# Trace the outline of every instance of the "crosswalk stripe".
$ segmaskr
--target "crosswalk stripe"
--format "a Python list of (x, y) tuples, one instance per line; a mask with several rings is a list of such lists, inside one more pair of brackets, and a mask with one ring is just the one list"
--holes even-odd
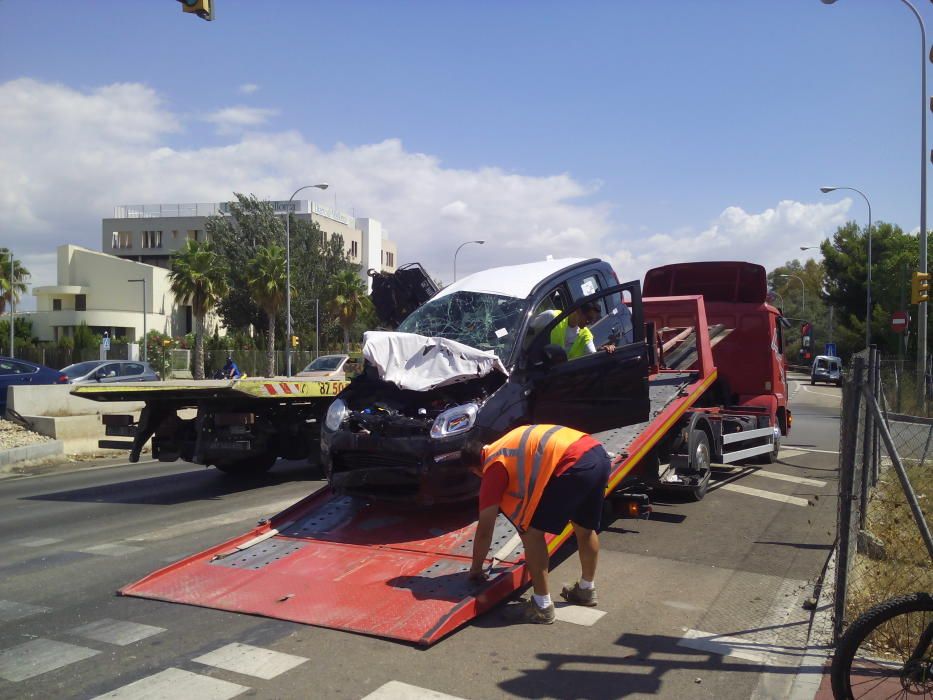
[(592, 626), (607, 613), (596, 609), (565, 603), (557, 603), (555, 606), (556, 619), (563, 622), (567, 622), (584, 626)]
[(34, 537), (30, 538), (24, 538), (11, 541), (11, 544), (23, 547), (41, 547), (62, 542), (63, 540), (59, 538), (49, 538)]
[(122, 544), (118, 543), (106, 543), (102, 544), (83, 548), (76, 550), (82, 553), (96, 555), (111, 556), (116, 557), (141, 551), (143, 547)]
[(287, 499), (240, 509), (215, 516), (180, 523), (126, 538), (127, 541), (136, 542), (162, 541), (214, 527), (238, 523), (248, 523), (251, 528), (259, 517), (267, 517), (277, 514), (297, 502), (295, 497)]
[(462, 698), (397, 681), (390, 681), (364, 697), (362, 700), (463, 700)]
[(10, 622), (37, 614), (50, 612), (50, 608), (5, 600), (0, 600), (0, 622)]
[(70, 634), (101, 642), (121, 646), (125, 646), (165, 631), (165, 628), (142, 624), (105, 618), (70, 630)]
[(232, 643), (194, 659), (194, 662), (267, 680), (271, 679), (306, 662), (307, 658), (275, 651), (240, 643)]
[(737, 658), (764, 664), (783, 666), (796, 666), (795, 660), (784, 658), (780, 652), (786, 652), (785, 648), (778, 645), (758, 642), (752, 639), (713, 634), (692, 629), (688, 629), (676, 645), (709, 652), (719, 655)]
[(39, 638), (0, 652), (0, 678), (13, 682), (19, 682), (97, 655), (99, 651), (85, 647)]
[(158, 698), (198, 698), (198, 700), (227, 700), (247, 692), (251, 688), (226, 681), (201, 675), (175, 668), (169, 668), (96, 697), (92, 700), (154, 700)]
[(718, 489), (731, 491), (757, 497), (804, 507), (809, 506), (809, 501), (806, 499), (748, 487), (738, 484), (729, 483), (718, 486)]

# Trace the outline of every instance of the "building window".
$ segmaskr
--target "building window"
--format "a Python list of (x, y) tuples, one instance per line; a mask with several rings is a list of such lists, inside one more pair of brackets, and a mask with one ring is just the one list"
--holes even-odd
[(114, 231), (112, 234), (112, 249), (130, 249), (133, 247), (132, 242), (132, 232), (122, 231)]
[(162, 231), (142, 231), (142, 247), (145, 249), (162, 248)]
[(350, 245), (350, 255), (353, 259), (358, 257), (358, 243), (354, 240)]
[(390, 252), (385, 252), (386, 263), (387, 267), (391, 268), (394, 267), (394, 254)]
[(62, 311), (62, 300), (58, 298), (52, 298), (52, 311)]
[(200, 237), (199, 234), (199, 230), (187, 230), (187, 239), (193, 241), (198, 241)]
[(76, 294), (75, 297), (75, 311), (86, 311), (86, 294)]

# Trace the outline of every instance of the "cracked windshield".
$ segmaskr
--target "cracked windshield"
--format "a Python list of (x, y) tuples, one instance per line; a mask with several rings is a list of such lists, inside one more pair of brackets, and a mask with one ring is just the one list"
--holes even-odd
[(415, 311), (399, 325), (398, 330), (430, 337), (441, 337), (459, 342), (481, 350), (493, 350), (504, 362), (510, 356), (525, 309), (525, 300), (493, 294), (463, 291), (443, 296), (427, 303)]

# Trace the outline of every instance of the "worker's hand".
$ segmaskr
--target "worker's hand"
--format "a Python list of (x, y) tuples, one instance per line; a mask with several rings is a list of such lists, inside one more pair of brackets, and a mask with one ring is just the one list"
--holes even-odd
[(480, 583), (484, 582), (488, 579), (488, 575), (484, 569), (474, 570), (472, 567), (469, 572), (469, 581), (476, 583)]
[(614, 344), (606, 343), (599, 348), (599, 350), (604, 351), (610, 354), (614, 353), (616, 348)]

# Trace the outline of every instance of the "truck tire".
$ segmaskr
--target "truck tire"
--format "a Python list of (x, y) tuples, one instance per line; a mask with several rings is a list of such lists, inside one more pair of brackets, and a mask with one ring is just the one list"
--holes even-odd
[(774, 438), (774, 447), (772, 451), (758, 456), (759, 463), (766, 464), (773, 464), (778, 462), (780, 450), (780, 438)]
[(711, 454), (708, 436), (702, 429), (694, 429), (691, 434), (689, 443), (692, 447), (690, 462), (692, 470), (700, 473), (700, 483), (686, 491), (688, 498), (693, 501), (701, 501), (705, 496), (709, 486), (711, 470)]
[(273, 454), (265, 454), (236, 460), (223, 461), (213, 464), (217, 469), (225, 474), (238, 477), (255, 476), (268, 472), (277, 460), (277, 456)]

